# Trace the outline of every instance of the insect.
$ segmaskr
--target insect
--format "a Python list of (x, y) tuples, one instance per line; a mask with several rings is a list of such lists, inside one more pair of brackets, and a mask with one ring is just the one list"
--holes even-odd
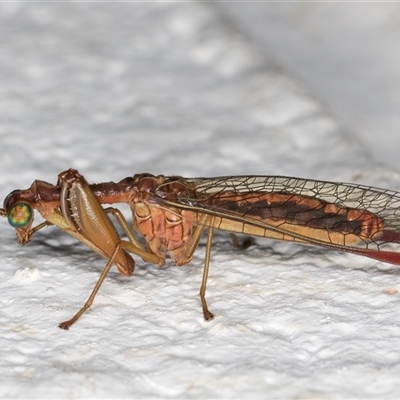
[[(89, 185), (83, 176), (72, 168), (59, 174), (57, 185), (37, 180), (27, 190), (15, 190), (8, 195), (0, 212), (15, 229), (18, 243), (23, 244), (30, 242), (34, 233), (47, 226), (54, 225), (71, 235), (105, 258), (107, 262), (90, 296), (82, 308), (69, 320), (58, 325), (63, 329), (69, 329), (91, 305), (111, 266), (115, 264), (121, 274), (128, 276), (133, 274), (135, 263), (130, 253), (138, 256), (146, 262), (164, 266), (167, 253), (178, 266), (189, 263), (204, 231), (208, 230), (202, 283), (200, 289), (200, 296), (205, 320), (210, 320), (214, 317), (208, 308), (205, 296), (213, 233), (217, 229), (231, 232), (234, 244), (238, 244), (235, 233), (297, 242), (303, 244), (318, 245), (369, 257), (389, 263), (400, 265), (400, 254), (396, 246), (400, 241), (400, 193), (366, 186), (277, 176), (237, 176), (206, 178), (188, 178), (147, 174), (139, 174), (124, 179), (117, 183), (111, 182)], [(103, 208), (103, 204), (114, 204), (129, 203), (133, 217), (133, 230), (119, 210), (114, 207)], [(113, 215), (129, 240), (120, 238), (109, 215)], [(33, 227), (35, 209), (45, 221)], [(144, 238), (146, 247), (137, 239), (136, 233)]]

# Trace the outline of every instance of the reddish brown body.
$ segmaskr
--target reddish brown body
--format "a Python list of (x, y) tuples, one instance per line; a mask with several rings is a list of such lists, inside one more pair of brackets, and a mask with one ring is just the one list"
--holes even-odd
[[(33, 234), (44, 226), (55, 225), (70, 234), (107, 259), (107, 264), (85, 306), (70, 320), (59, 325), (67, 330), (92, 303), (99, 288), (112, 265), (116, 265), (123, 275), (132, 275), (135, 263), (129, 253), (136, 254), (144, 260), (162, 266), (168, 253), (176, 265), (184, 265), (190, 261), (204, 230), (209, 229), (204, 272), (200, 293), (205, 318), (210, 319), (214, 316), (209, 312), (205, 299), (205, 292), (209, 263), (213, 230), (220, 229), (225, 231), (323, 246), (362, 255), (400, 265), (400, 257), (396, 247), (400, 240), (400, 195), (396, 192), (358, 185), (317, 181), (286, 177), (262, 176), (247, 176), (208, 178), (191, 178), (156, 176), (149, 174), (141, 174), (126, 178), (117, 183), (111, 182), (89, 185), (77, 171), (70, 169), (60, 174), (56, 185), (36, 180), (28, 190), (16, 190), (8, 195), (0, 212), (16, 230), (18, 242), (24, 244), (30, 241)], [(102, 204), (114, 204), (123, 202), (128, 203), (132, 211), (134, 230), (145, 239), (149, 248), (144, 248), (131, 229), (122, 214), (115, 208), (103, 209)], [(117, 233), (110, 218), (112, 213), (126, 233), (128, 240), (122, 240)], [(33, 213), (36, 209), (45, 219), (44, 223), (33, 228)]]
[[(175, 263), (180, 266), (185, 264), (191, 260), (186, 258), (187, 245), (191, 241), (196, 218), (196, 212), (185, 209), (180, 209), (176, 207), (163, 208), (158, 205), (151, 202), (157, 187), (163, 182), (161, 177), (150, 177), (145, 176), (138, 179), (136, 185), (133, 186), (127, 198), (132, 210), (134, 225), (134, 229), (144, 237), (152, 252), (160, 258), (160, 266), (164, 265), (167, 251)], [(179, 189), (184, 189), (179, 184), (170, 186), (171, 192), (167, 194), (171, 197), (177, 194)]]

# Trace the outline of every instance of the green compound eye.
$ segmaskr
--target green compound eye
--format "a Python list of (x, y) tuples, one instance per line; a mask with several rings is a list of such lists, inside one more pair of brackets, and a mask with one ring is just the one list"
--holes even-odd
[(28, 225), (32, 218), (32, 211), (31, 207), (27, 204), (23, 203), (19, 203), (19, 204), (14, 205), (9, 212), (7, 216), (8, 221), (11, 226), (15, 228), (23, 228)]

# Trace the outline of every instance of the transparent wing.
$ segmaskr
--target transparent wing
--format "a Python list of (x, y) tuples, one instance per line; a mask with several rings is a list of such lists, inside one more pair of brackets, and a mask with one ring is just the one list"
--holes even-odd
[[(158, 202), (166, 206), (191, 209), (197, 213), (213, 215), (213, 227), (233, 232), (320, 245), (363, 255), (400, 265), (400, 196), (398, 192), (360, 185), (275, 176), (228, 176), (226, 177), (189, 179), (181, 178), (171, 178), (157, 188)], [(191, 190), (183, 190), (173, 196), (167, 194), (169, 184), (178, 181)]]

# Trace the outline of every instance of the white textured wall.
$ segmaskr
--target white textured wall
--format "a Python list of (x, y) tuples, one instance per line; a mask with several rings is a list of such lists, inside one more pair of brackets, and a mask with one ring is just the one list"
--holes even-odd
[[(399, 396), (399, 268), (364, 258), (322, 249), (260, 239), (247, 251), (235, 251), (227, 234), (219, 233), (215, 236), (208, 289), (208, 302), (217, 319), (204, 323), (198, 296), (205, 250), (204, 238), (191, 264), (179, 269), (169, 261), (163, 270), (138, 259), (134, 277), (125, 279), (112, 270), (91, 308), (69, 332), (59, 330), (56, 324), (70, 317), (84, 304), (105, 262), (74, 239), (51, 227), (37, 233), (29, 245), (18, 247), (12, 229), (4, 219), (0, 223), (0, 397), (5, 398), (369, 398), (394, 398)], [(138, 172), (207, 176), (233, 174), (279, 174), (371, 184), (399, 190), (400, 175), (374, 162), (358, 141), (346, 135), (341, 126), (308, 94), (309, 90), (292, 81), (277, 68), (273, 57), (266, 57), (209, 5), (198, 3), (111, 4), (69, 3), (4, 3), (0, 5), (0, 87), (0, 194), (5, 197), (12, 189), (27, 188), (35, 178), (55, 183), (59, 172), (74, 166), (91, 182), (118, 180)]]
[(347, 130), (349, 135), (355, 135), (369, 150), (376, 160), (390, 165), (400, 171), (399, 153), (400, 145), (400, 4), (396, 2), (301, 2), (253, 2), (217, 3), (226, 19), (232, 19), (231, 24), (246, 33), (250, 40), (254, 40), (261, 52), (271, 53), (277, 62), (291, 74), (304, 82), (308, 89)]

